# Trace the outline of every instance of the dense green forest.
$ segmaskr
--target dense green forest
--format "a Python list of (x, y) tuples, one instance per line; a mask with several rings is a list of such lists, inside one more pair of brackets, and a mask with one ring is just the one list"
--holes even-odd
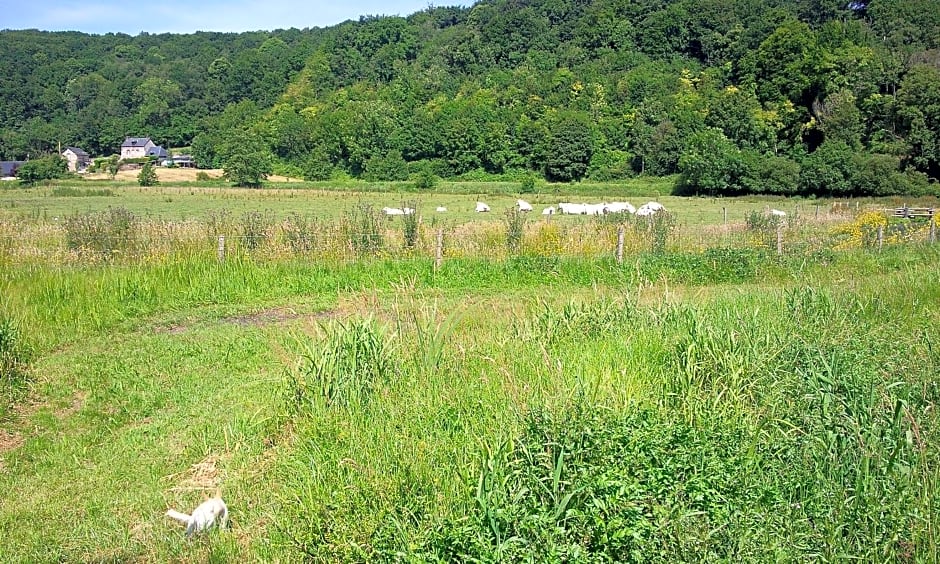
[(312, 180), (341, 176), (395, 180), (422, 173), (457, 178), (544, 176), (549, 181), (611, 180), (638, 175), (680, 174), (679, 192), (720, 194), (755, 193), (849, 195), (935, 192), (940, 174), (940, 0), (596, 0), (483, 0), (470, 7), (431, 7), (407, 17), (363, 17), (331, 27), (243, 33), (91, 35), (76, 32), (0, 31), (0, 158), (11, 159), (55, 151), (59, 145), (78, 145), (94, 155), (116, 154), (124, 135), (148, 136), (171, 147), (189, 146), (202, 167), (218, 167), (231, 158), (273, 159), (275, 170)]

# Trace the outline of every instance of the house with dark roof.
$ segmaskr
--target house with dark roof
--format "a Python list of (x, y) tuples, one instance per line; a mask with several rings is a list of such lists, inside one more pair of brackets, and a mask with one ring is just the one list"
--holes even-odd
[(161, 146), (153, 146), (148, 149), (146, 155), (148, 157), (155, 159), (157, 163), (161, 164), (167, 159), (169, 155), (166, 149)]
[(15, 179), (17, 169), (27, 161), (0, 161), (0, 179), (7, 180)]
[(147, 151), (156, 145), (150, 138), (142, 137), (127, 137), (121, 145), (121, 152), (120, 159), (126, 159), (143, 158), (147, 156)]
[(91, 159), (87, 152), (77, 147), (68, 147), (62, 152), (62, 156), (68, 161), (68, 167), (71, 172), (84, 172), (91, 163)]

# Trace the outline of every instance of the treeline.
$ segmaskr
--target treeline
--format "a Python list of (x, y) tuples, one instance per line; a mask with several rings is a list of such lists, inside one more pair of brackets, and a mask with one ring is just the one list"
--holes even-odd
[(611, 180), (632, 176), (680, 174), (679, 191), (719, 194), (756, 193), (844, 195), (878, 195), (935, 191), (940, 167), (940, 0), (876, 0), (845, 3), (833, 0), (532, 0), (487, 0), (470, 7), (432, 7), (407, 17), (365, 17), (328, 28), (233, 34), (106, 36), (28, 31), (0, 31), (0, 151), (5, 159), (54, 150), (58, 143), (82, 146), (94, 154), (115, 153), (125, 134), (146, 135), (172, 146), (190, 146), (201, 166), (218, 167), (235, 158), (271, 163), (276, 171), (313, 180), (342, 176), (392, 180), (430, 173), (449, 178), (526, 177), (538, 175), (552, 181)]

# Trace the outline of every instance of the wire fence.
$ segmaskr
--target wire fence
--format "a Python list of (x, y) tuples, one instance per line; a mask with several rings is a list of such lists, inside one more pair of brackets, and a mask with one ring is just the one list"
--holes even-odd
[(801, 254), (862, 248), (878, 251), (896, 245), (934, 244), (937, 240), (935, 215), (898, 218), (891, 210), (844, 207), (803, 206), (781, 213), (776, 210), (752, 211), (733, 218), (725, 207), (719, 212), (661, 213), (644, 218), (622, 213), (603, 216), (537, 216), (508, 211), (501, 217), (463, 223), (449, 223), (436, 216), (386, 217), (376, 213), (352, 215), (333, 221), (293, 214), (281, 220), (263, 212), (249, 212), (238, 218), (218, 214), (202, 220), (170, 221), (137, 218), (115, 210), (71, 217), (60, 221), (0, 221), (0, 259), (9, 262), (39, 262), (51, 264), (86, 264), (98, 262), (143, 262), (164, 260), (169, 257), (214, 255), (218, 260), (247, 256), (260, 260), (320, 260), (353, 261), (368, 258), (400, 259), (427, 258), (438, 264), (453, 257), (499, 260), (518, 255), (567, 258), (619, 260), (638, 253), (701, 252), (710, 248), (762, 249), (777, 254)]

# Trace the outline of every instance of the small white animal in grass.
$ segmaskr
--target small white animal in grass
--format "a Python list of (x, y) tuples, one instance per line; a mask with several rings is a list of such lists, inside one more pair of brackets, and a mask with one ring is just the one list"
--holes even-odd
[(171, 509), (167, 511), (166, 515), (171, 518), (182, 522), (186, 524), (186, 536), (188, 537), (195, 533), (203, 532), (214, 526), (217, 522), (220, 529), (226, 526), (228, 514), (228, 510), (224, 501), (220, 497), (215, 497), (207, 500), (202, 503), (189, 515)]

